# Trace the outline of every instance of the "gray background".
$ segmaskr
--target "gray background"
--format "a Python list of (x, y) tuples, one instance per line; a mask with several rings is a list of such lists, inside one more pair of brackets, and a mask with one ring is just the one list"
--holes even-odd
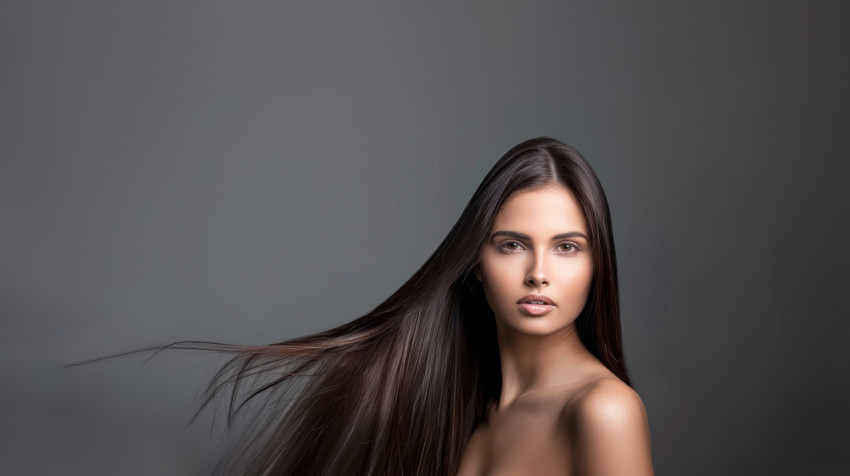
[(515, 142), (550, 134), (578, 148), (596, 168), (611, 201), (621, 277), (622, 315), (628, 364), (649, 413), (658, 474), (848, 474), (848, 386), (847, 215), (848, 57), (849, 2), (492, 2), (464, 3), (344, 2), (4, 1), (0, 7), (0, 155), (0, 410), (0, 472), (8, 474), (204, 474), (218, 451), (205, 420), (184, 430), (216, 358), (172, 353), (145, 365), (140, 357), (63, 370), (64, 363), (188, 337), (261, 344), (319, 331), (365, 313), (395, 290), (435, 249), (490, 166)]

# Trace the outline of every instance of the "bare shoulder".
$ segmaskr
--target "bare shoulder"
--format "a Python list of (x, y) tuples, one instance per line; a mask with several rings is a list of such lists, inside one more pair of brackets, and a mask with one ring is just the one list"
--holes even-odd
[(645, 411), (642, 400), (633, 389), (618, 379), (614, 378), (602, 378), (585, 384), (564, 406), (564, 417), (577, 423), (594, 426), (617, 425), (640, 422), (646, 419)]
[(617, 378), (602, 378), (588, 383), (565, 404), (561, 416), (561, 423), (570, 436), (571, 450), (578, 474), (599, 475), (620, 474), (653, 475), (650, 439), (647, 415), (641, 397), (631, 388)]

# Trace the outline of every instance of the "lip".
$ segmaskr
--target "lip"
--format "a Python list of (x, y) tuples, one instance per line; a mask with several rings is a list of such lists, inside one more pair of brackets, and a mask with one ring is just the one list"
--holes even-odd
[(528, 303), (532, 301), (539, 301), (544, 303), (547, 305), (554, 306), (554, 302), (549, 298), (545, 295), (539, 294), (529, 294), (517, 301), (517, 304), (521, 304)]
[[(520, 310), (522, 313), (532, 316), (541, 316), (549, 313), (555, 308), (555, 304), (547, 296), (539, 294), (529, 294), (520, 299), (517, 303)], [(531, 304), (531, 301), (538, 301), (546, 304)]]

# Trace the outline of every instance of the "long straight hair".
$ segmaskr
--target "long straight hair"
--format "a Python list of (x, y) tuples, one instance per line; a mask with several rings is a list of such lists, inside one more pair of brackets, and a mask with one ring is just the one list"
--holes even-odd
[(367, 314), (341, 326), (316, 334), (269, 345), (246, 346), (184, 341), (171, 347), (218, 350), (235, 354), (214, 376), (205, 394), (201, 410), (223, 393), (228, 404), (228, 419), (246, 413), (251, 416), (241, 424), (245, 431), (217, 469), (225, 473), (298, 475), (455, 475), (472, 432), (485, 416), (487, 401), (500, 398), (501, 372), (494, 316), (485, 299), (482, 286), (472, 272), (502, 204), (515, 193), (553, 183), (565, 186), (576, 196), (589, 228), (594, 272), (588, 299), (575, 324), (582, 344), (622, 381), (630, 385), (622, 353), (615, 251), (608, 202), (598, 179), (585, 159), (574, 149), (554, 139), (543, 137), (522, 142), (506, 153), (487, 174), (452, 229), (420, 269), (391, 296)]

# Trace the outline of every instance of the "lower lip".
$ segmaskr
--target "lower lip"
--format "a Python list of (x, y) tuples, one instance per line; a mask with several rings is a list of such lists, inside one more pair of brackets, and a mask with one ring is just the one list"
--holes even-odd
[(552, 311), (556, 307), (553, 305), (545, 305), (535, 304), (523, 303), (518, 305), (522, 312), (528, 315), (535, 316), (541, 316), (547, 314)]

